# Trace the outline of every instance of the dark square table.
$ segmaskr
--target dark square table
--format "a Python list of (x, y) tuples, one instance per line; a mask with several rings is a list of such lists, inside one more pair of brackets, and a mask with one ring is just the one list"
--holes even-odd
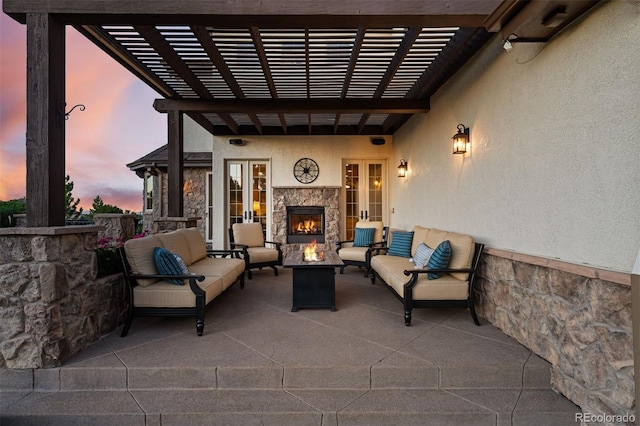
[(288, 253), (283, 263), (283, 267), (293, 269), (293, 301), (292, 312), (296, 312), (301, 308), (328, 308), (332, 311), (336, 311), (335, 298), (335, 268), (345, 265), (336, 253), (331, 251), (324, 251), (324, 260), (316, 261), (304, 261), (302, 252), (296, 252)]

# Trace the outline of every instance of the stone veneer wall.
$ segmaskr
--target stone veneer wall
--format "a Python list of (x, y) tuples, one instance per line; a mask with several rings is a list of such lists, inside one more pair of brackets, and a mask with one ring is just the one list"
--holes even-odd
[[(206, 222), (201, 219), (206, 217), (206, 189), (207, 173), (212, 170), (204, 168), (193, 168), (189, 167), (184, 169), (183, 174), (184, 181), (189, 183), (183, 187), (187, 190), (183, 194), (183, 213), (184, 217), (193, 218), (198, 218), (196, 225), (189, 224), (189, 227), (196, 226), (204, 237), (206, 228)], [(145, 228), (150, 230), (154, 233), (164, 230), (172, 230), (177, 229), (170, 226), (158, 229), (157, 226), (151, 223), (165, 218), (168, 210), (168, 174), (163, 173), (154, 179), (154, 194), (160, 194), (160, 197), (154, 197), (153, 208), (153, 215), (144, 214)]]
[(283, 254), (285, 255), (289, 252), (299, 250), (307, 244), (287, 244), (287, 219), (286, 206), (325, 206), (325, 244), (318, 244), (318, 250), (335, 250), (335, 244), (339, 239), (339, 217), (340, 195), (340, 187), (273, 187), (273, 203), (272, 228), (274, 241), (282, 243)]
[(122, 273), (96, 279), (97, 269), (96, 252), (98, 232), (102, 230), (102, 226), (70, 226), (42, 228), (0, 228), (0, 368), (19, 369), (56, 367), (73, 354), (79, 351), (106, 333), (112, 331), (124, 320), (127, 297)]
[(98, 232), (98, 239), (109, 237), (123, 241), (133, 238), (135, 234), (135, 224), (136, 214), (124, 214), (112, 213), (110, 214), (94, 214), (93, 217), (94, 223), (99, 226), (103, 226), (104, 230)]
[(477, 313), (552, 364), (552, 386), (582, 408), (583, 412), (617, 415), (631, 414), (634, 407), (634, 371), (630, 275), (492, 249), (486, 249), (476, 283), (476, 307)]

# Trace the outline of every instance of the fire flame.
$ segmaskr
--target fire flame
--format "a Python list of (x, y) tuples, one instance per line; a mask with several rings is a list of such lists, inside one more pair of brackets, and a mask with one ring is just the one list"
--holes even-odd
[(323, 260), (323, 253), (321, 252), (316, 252), (317, 245), (315, 240), (314, 239), (311, 243), (304, 248), (304, 260), (307, 261), (319, 261)]
[(299, 232), (306, 233), (313, 232), (316, 228), (315, 224), (313, 220), (306, 220), (304, 221), (300, 221), (298, 224), (297, 228), (297, 232)]

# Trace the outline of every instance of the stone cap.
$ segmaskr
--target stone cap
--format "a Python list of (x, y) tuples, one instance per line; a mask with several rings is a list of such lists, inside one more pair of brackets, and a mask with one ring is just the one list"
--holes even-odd
[(51, 236), (71, 234), (93, 233), (103, 231), (106, 227), (99, 225), (84, 225), (80, 226), (74, 225), (69, 226), (39, 227), (16, 227), (0, 228), (0, 236), (38, 235), (47, 235)]

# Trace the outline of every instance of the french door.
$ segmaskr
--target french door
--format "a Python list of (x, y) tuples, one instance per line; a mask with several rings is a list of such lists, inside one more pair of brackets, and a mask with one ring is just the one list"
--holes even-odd
[(269, 162), (264, 160), (229, 160), (227, 164), (227, 223), (229, 227), (235, 223), (261, 223), (264, 232), (268, 229), (270, 218), (270, 177)]
[(386, 225), (388, 221), (387, 212), (387, 170), (386, 160), (374, 160), (355, 159), (351, 160), (343, 160), (342, 206), (341, 211), (342, 234), (346, 240), (353, 240), (355, 225), (358, 221), (382, 221)]

